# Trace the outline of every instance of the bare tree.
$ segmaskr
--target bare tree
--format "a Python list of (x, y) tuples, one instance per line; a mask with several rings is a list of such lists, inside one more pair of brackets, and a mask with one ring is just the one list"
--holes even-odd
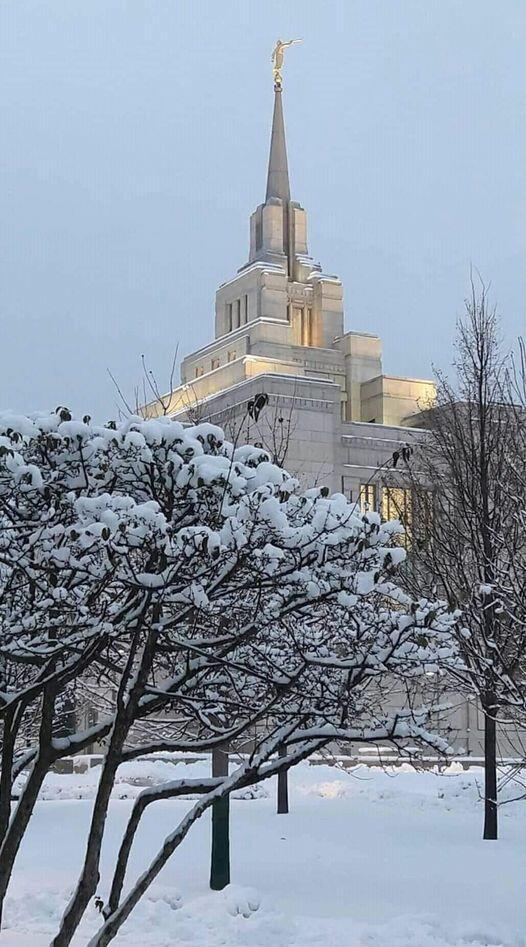
[(174, 383), (179, 347), (176, 345), (172, 359), (167, 384), (163, 386), (155, 372), (148, 366), (145, 356), (141, 354), (141, 376), (139, 382), (134, 386), (132, 396), (128, 396), (112, 371), (108, 368), (108, 374), (114, 386), (117, 396), (116, 407), (119, 418), (172, 416), (178, 414), (183, 415), (191, 423), (195, 424), (202, 420), (201, 404), (193, 385), (188, 383), (181, 387), (176, 397)]
[(403, 474), (413, 487), (411, 570), (406, 574), (410, 587), (422, 590), (436, 583), (451, 605), (462, 610), (463, 618), (458, 637), (465, 667), (455, 670), (453, 684), (469, 695), (476, 692), (484, 714), (484, 839), (497, 839), (497, 770), (499, 725), (515, 720), (524, 723), (526, 666), (526, 423), (524, 392), (524, 349), (516, 371), (512, 356), (503, 350), (496, 311), (489, 305), (485, 286), (478, 291), (473, 283), (464, 318), (458, 322), (457, 355), (454, 365), (456, 382), (438, 372), (436, 406), (421, 415), (421, 424), (429, 433), (417, 445)]

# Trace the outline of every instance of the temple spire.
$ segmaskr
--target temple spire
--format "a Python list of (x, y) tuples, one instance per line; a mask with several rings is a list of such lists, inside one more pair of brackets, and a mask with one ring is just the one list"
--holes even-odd
[(302, 41), (294, 40), (283, 41), (278, 39), (272, 55), (274, 86), (275, 96), (267, 181), (266, 202), (273, 198), (278, 198), (284, 201), (290, 201), (290, 191), (282, 100), (282, 72), (285, 49)]
[(287, 156), (284, 121), (283, 115), (281, 86), (275, 85), (275, 97), (267, 179), (266, 199), (267, 203), (270, 198), (279, 198), (285, 201), (290, 201), (290, 191)]

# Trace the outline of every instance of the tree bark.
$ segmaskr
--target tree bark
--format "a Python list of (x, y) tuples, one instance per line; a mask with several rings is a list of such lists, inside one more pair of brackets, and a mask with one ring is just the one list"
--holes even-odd
[[(277, 814), (288, 814), (289, 810), (288, 787), (288, 769), (284, 769), (278, 773), (277, 794)], [(286, 758), (287, 754), (287, 750), (286, 746), (280, 746), (278, 753), (279, 758)]]
[[(230, 883), (230, 857), (229, 834), (229, 794), (215, 800), (212, 805), (212, 834), (210, 884), (211, 890), (221, 890)], [(212, 777), (228, 776), (228, 768), (229, 758), (227, 749), (213, 749), (212, 754)]]

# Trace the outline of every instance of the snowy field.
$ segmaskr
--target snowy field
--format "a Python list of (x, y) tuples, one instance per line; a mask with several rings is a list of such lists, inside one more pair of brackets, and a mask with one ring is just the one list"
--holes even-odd
[[(209, 947), (410, 947), (526, 947), (526, 801), (502, 807), (500, 842), (481, 841), (482, 812), (477, 789), (481, 770), (464, 771), (454, 764), (442, 775), (415, 772), (407, 765), (387, 772), (362, 766), (347, 772), (325, 765), (300, 765), (290, 775), (291, 814), (275, 815), (275, 786), (268, 782), (256, 798), (232, 800), (231, 848), (233, 885), (218, 894), (208, 891), (210, 820), (207, 815), (196, 825), (116, 939), (118, 945)], [(43, 947), (50, 942), (79, 867), (97, 775), (96, 768), (84, 774), (50, 776), (18, 861), (6, 910), (6, 927), (0, 938), (1, 947)], [(148, 783), (209, 772), (209, 763), (160, 759), (124, 765), (111, 807), (99, 894), (105, 898), (111, 864), (134, 796)], [(190, 805), (188, 799), (158, 803), (146, 813), (130, 868), (135, 875)], [(99, 916), (92, 906), (74, 945), (85, 945), (98, 925)]]

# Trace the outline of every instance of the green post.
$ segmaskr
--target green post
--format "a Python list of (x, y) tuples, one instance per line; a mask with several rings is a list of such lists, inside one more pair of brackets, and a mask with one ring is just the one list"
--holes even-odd
[[(289, 811), (288, 788), (288, 770), (282, 770), (278, 775), (277, 798), (277, 814), (287, 814)], [(287, 758), (287, 747), (282, 745), (279, 749), (278, 754), (280, 758)]]
[[(212, 803), (212, 835), (210, 885), (212, 890), (221, 890), (230, 883), (229, 821), (229, 795), (217, 800)], [(219, 776), (228, 775), (228, 751), (217, 749), (212, 751), (212, 776)]]

